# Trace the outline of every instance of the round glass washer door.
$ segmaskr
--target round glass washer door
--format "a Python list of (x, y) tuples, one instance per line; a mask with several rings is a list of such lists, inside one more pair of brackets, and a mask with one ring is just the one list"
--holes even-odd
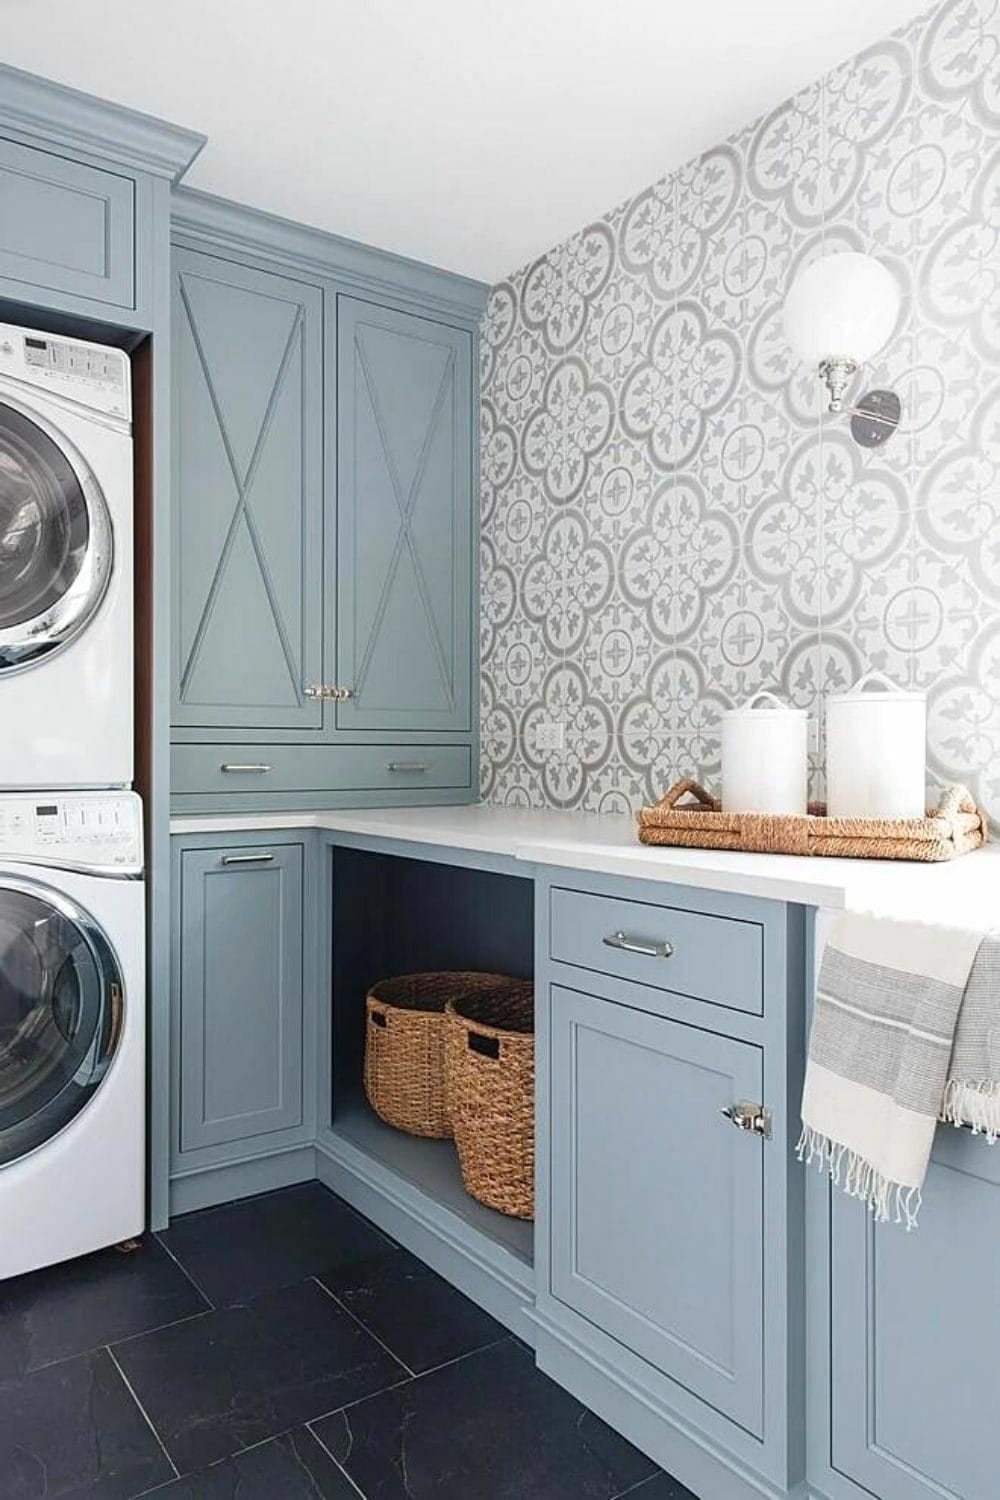
[(31, 881), (0, 879), (0, 1169), (51, 1140), (85, 1108), (103, 1082), (120, 1043), (124, 1019), (124, 990), (120, 968), (109, 943), (91, 917), (69, 899)]
[(102, 601), (112, 571), (113, 535), (106, 502), (92, 473), (58, 441), (58, 435), (15, 406), (0, 399), (0, 675), (36, 663), (67, 644), (85, 628)]

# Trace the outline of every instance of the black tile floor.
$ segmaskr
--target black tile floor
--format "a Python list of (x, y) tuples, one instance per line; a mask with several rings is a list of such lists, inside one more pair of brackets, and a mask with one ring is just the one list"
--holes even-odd
[(146, 1494), (169, 1500), (421, 1500), (693, 1500), (683, 1488), (534, 1367), (531, 1353), (495, 1321), (316, 1183), (185, 1216), (129, 1254), (114, 1249), (0, 1285), (0, 1500), (130, 1500)]

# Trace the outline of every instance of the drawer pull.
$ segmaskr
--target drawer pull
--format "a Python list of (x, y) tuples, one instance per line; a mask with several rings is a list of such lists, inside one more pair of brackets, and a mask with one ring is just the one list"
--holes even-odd
[(388, 763), (388, 770), (392, 773), (422, 773), (427, 772), (430, 768), (428, 763), (420, 761), (392, 761)]
[(670, 958), (674, 951), (673, 944), (668, 941), (648, 942), (629, 938), (625, 932), (619, 931), (613, 934), (605, 936), (602, 940), (604, 945), (626, 952), (654, 958)]
[(721, 1112), (736, 1128), (744, 1132), (757, 1134), (766, 1139), (770, 1139), (772, 1135), (772, 1124), (770, 1112), (760, 1104), (748, 1101), (742, 1101), (721, 1108)]
[(353, 689), (335, 684), (312, 684), (305, 687), (303, 691), (305, 697), (314, 699), (345, 702), (353, 697)]
[(226, 774), (262, 774), (272, 771), (272, 765), (264, 763), (221, 763), (220, 770)]
[(257, 852), (259, 853), (225, 854), (221, 856), (221, 864), (226, 865), (265, 863), (273, 861), (275, 857), (273, 852)]

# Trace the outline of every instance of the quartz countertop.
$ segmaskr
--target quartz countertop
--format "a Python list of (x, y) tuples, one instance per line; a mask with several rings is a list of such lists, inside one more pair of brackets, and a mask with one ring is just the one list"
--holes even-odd
[(943, 864), (845, 859), (644, 846), (638, 843), (634, 820), (624, 815), (601, 815), (538, 809), (513, 809), (483, 804), (473, 805), (261, 813), (249, 815), (178, 816), (170, 821), (172, 834), (211, 834), (317, 828), (369, 838), (388, 839), (502, 856), (529, 863), (657, 881), (835, 909), (874, 910), (891, 915), (986, 927), (1000, 926), (1000, 844)]

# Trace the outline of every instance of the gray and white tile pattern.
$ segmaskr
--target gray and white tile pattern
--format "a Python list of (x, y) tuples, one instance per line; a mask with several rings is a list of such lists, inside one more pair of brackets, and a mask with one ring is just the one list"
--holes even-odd
[[(1000, 0), (949, 0), (618, 208), (493, 289), (483, 333), (482, 793), (495, 802), (624, 811), (656, 797), (679, 774), (719, 777), (719, 712), (767, 685), (820, 716), (823, 698), (873, 665), (929, 695), (931, 783), (967, 780), (1000, 826)], [(898, 329), (853, 392), (889, 385), (904, 402), (903, 427), (878, 453), (855, 446), (845, 422), (824, 413), (819, 380), (795, 363), (780, 334), (784, 292), (801, 264), (833, 247), (862, 249), (887, 261), (905, 290)], [(539, 749), (538, 724), (553, 718), (564, 724), (563, 750)], [(814, 794), (822, 795), (822, 737), (814, 758)]]

